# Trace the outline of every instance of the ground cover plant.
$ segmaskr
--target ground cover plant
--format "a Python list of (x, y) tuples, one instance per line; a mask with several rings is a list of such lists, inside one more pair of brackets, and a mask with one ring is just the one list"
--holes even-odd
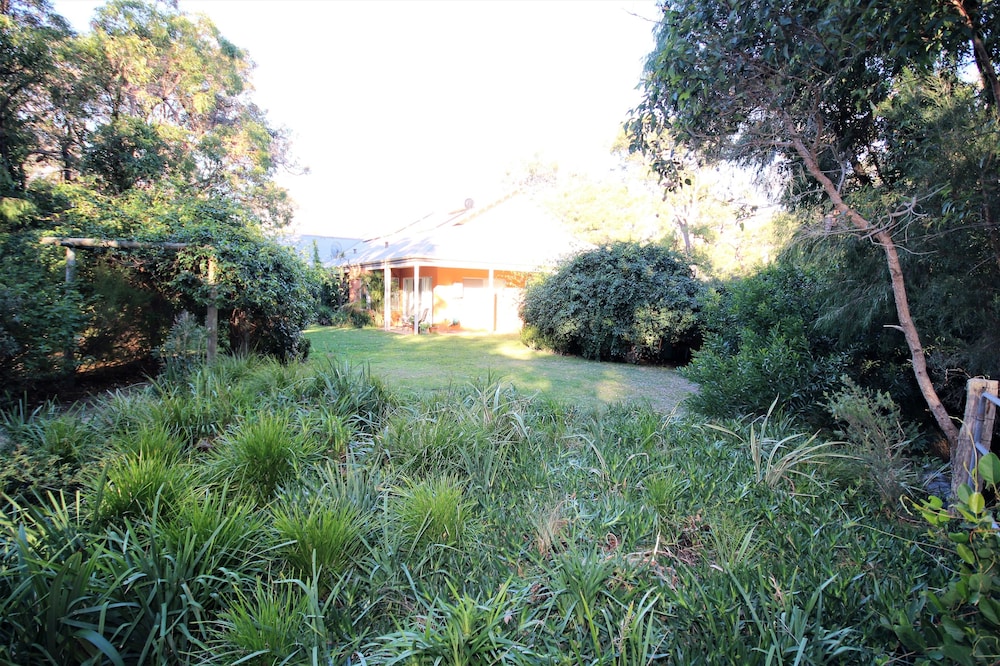
[[(524, 393), (491, 376), (420, 395), (397, 393), (369, 370), (330, 358), (297, 365), (247, 358), (229, 359), (90, 404), (84, 412), (45, 411), (4, 422), (4, 454), (50, 422), (74, 418), (85, 446), (63, 451), (67, 474), (57, 477), (28, 473), (5, 483), (0, 522), (0, 658), (5, 663), (210, 664), (354, 663), (747, 664), (910, 663), (914, 629), (936, 627), (937, 617), (924, 611), (927, 590), (945, 588), (955, 556), (919, 525), (884, 510), (881, 498), (840, 462), (845, 450), (772, 411), (767, 420), (703, 422), (622, 401), (591, 410)], [(191, 410), (166, 412), (155, 408), (165, 396), (184, 396)], [(276, 460), (280, 475), (258, 475), (264, 460)]]

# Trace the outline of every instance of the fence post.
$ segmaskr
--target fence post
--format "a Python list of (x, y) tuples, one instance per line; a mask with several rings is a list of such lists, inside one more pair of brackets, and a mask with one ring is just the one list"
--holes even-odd
[(957, 443), (951, 454), (951, 496), (956, 497), (958, 487), (964, 483), (977, 490), (982, 483), (973, 473), (981, 455), (976, 449), (974, 441), (975, 434), (980, 434), (980, 443), (986, 451), (990, 450), (995, 412), (995, 406), (981, 397), (987, 391), (997, 396), (999, 381), (979, 378), (970, 378), (967, 383), (967, 394), (965, 412)]

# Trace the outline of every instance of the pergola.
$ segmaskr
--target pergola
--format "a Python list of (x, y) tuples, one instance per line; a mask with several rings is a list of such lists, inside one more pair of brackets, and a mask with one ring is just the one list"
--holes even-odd
[[(111, 239), (57, 237), (43, 237), (38, 240), (43, 244), (63, 246), (66, 250), (66, 263), (65, 276), (67, 284), (74, 281), (76, 269), (76, 249), (86, 248), (101, 249), (162, 249), (174, 251), (182, 250), (193, 246), (188, 243), (138, 241)], [(216, 264), (214, 256), (209, 256), (206, 282), (212, 287), (206, 314), (206, 327), (208, 335), (206, 355), (207, 361), (212, 362), (217, 357), (218, 337), (218, 322), (217, 291), (215, 285)]]

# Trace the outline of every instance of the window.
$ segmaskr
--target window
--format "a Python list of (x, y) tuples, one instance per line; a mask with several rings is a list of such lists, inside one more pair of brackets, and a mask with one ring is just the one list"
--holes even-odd
[(413, 316), (415, 311), (419, 310), (418, 314), (422, 314), (426, 309), (429, 313), (433, 302), (432, 289), (432, 279), (429, 277), (421, 277), (419, 283), (420, 292), (414, 300), (414, 282), (413, 278), (403, 278), (403, 287), (402, 292), (403, 306), (402, 311), (405, 316)]

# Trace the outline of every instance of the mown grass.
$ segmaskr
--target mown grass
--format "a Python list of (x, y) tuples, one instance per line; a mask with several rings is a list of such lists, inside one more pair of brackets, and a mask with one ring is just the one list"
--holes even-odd
[(669, 413), (694, 389), (694, 385), (670, 368), (596, 362), (530, 349), (522, 344), (517, 334), (494, 335), (469, 333), (457, 334), (403, 335), (372, 329), (326, 328), (310, 328), (306, 334), (311, 343), (311, 353), (318, 356), (334, 355), (355, 364), (366, 363), (391, 386), (422, 396), (436, 392), (447, 392), (451, 387), (486, 377), (507, 381), (522, 392), (573, 405), (583, 410), (599, 409), (615, 402), (630, 401), (646, 401), (658, 411)]
[[(340, 361), (315, 358), (307, 365), (284, 366), (257, 359), (224, 359), (178, 380), (107, 398), (84, 413), (41, 410), (32, 418), (7, 418), (5, 451), (19, 449), (19, 474), (4, 474), (0, 521), (0, 663), (117, 664), (846, 664), (909, 663), (891, 627), (901, 614), (918, 625), (925, 592), (948, 577), (937, 546), (908, 521), (887, 513), (856, 472), (785, 419), (707, 424), (635, 404), (615, 403), (587, 414), (555, 400), (543, 400), (496, 379), (458, 382), (418, 395), (395, 392), (391, 382)], [(66, 474), (32, 472), (51, 461), (52, 448), (24, 449), (55, 418), (62, 432), (76, 432), (86, 446), (58, 446)], [(166, 396), (191, 409), (156, 410)]]

